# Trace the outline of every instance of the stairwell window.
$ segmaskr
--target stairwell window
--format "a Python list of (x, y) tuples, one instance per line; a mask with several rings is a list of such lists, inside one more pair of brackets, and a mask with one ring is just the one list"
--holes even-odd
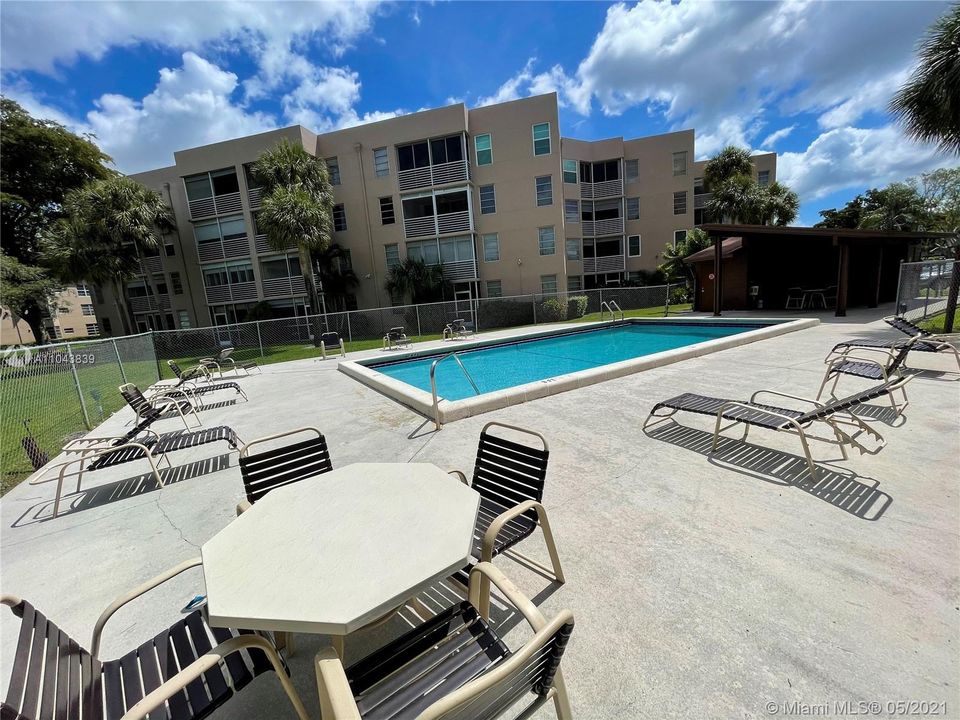
[(533, 150), (535, 156), (546, 155), (551, 154), (550, 123), (540, 123), (532, 126), (533, 138)]
[(535, 180), (536, 188), (536, 202), (537, 206), (548, 206), (553, 204), (552, 189), (552, 176), (537, 176)]
[(183, 294), (183, 287), (180, 272), (171, 272), (170, 275), (171, 284), (173, 291), (173, 295), (179, 295)]
[(388, 244), (384, 246), (386, 262), (386, 266), (388, 270), (399, 265), (400, 265), (399, 249), (398, 244)]
[(492, 214), (496, 213), (496, 202), (494, 185), (489, 185), (479, 186), (480, 210), (481, 214)]
[(687, 151), (682, 151), (672, 153), (673, 165), (673, 176), (679, 176), (686, 175), (687, 169)]
[(500, 260), (500, 253), (499, 238), (497, 233), (492, 233), (482, 235), (483, 255), (484, 262), (495, 262)]
[(634, 197), (632, 198), (626, 198), (626, 220), (638, 220), (640, 217), (640, 197)]
[(581, 242), (579, 238), (567, 238), (565, 242), (565, 252), (567, 260), (581, 260)]
[(680, 191), (678, 192), (674, 192), (673, 197), (673, 215), (679, 215), (686, 214), (687, 210), (687, 191)]
[(540, 277), (541, 287), (541, 294), (556, 294), (558, 289), (557, 282), (557, 276), (555, 275), (543, 275)]
[(564, 183), (574, 184), (578, 184), (578, 166), (576, 160), (565, 159), (563, 162), (563, 179)]
[(336, 204), (333, 208), (333, 217), (334, 231), (339, 232), (347, 231), (347, 226), (344, 204)]
[(476, 162), (477, 166), (483, 166), (492, 164), (493, 160), (492, 147), (492, 140), (490, 134), (475, 135), (475, 139)]
[(330, 179), (331, 185), (340, 185), (341, 183), (339, 166), (337, 157), (331, 157), (325, 159)]
[(379, 198), (381, 218), (381, 224), (386, 225), (395, 224), (395, 210), (392, 196), (388, 196)]
[(486, 282), (486, 296), (489, 298), (498, 298), (502, 297), (502, 284), (500, 280), (490, 280)]
[(95, 323), (86, 324), (86, 332), (88, 336), (99, 336), (100, 332), (97, 324)]
[(628, 257), (639, 257), (641, 254), (641, 235), (632, 235), (628, 237), (627, 247), (628, 245)]
[(769, 185), (770, 181), (770, 170), (763, 170), (758, 172), (758, 178), (757, 182), (760, 187), (765, 187)]
[(674, 231), (673, 236), (673, 246), (675, 250), (677, 244), (685, 241), (687, 236), (687, 230), (683, 229)]
[(583, 285), (582, 276), (576, 275), (578, 276), (567, 276), (567, 288), (568, 292), (577, 292), (582, 291)]
[(380, 177), (389, 176), (389, 161), (386, 147), (382, 147), (373, 149), (375, 173), (376, 176)]
[(637, 181), (639, 177), (639, 159), (627, 159), (625, 162), (625, 178), (628, 183)]
[(542, 227), (538, 228), (539, 254), (542, 256), (555, 255), (555, 234), (553, 225), (548, 227)]
[(570, 223), (580, 223), (580, 213), (579, 202), (576, 200), (564, 200), (564, 210), (565, 222)]
[(81, 305), (82, 315), (91, 316), (95, 315), (95, 311), (93, 305)]

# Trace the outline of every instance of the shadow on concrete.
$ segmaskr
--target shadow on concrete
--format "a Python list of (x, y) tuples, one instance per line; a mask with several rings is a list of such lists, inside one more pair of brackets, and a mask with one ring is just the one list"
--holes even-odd
[[(164, 482), (163, 486), (158, 484), (153, 474), (149, 472), (129, 478), (94, 487), (85, 488), (73, 493), (64, 492), (59, 513), (56, 519), (130, 498), (144, 495), (174, 484), (222, 470), (230, 467), (230, 451), (217, 456), (167, 468), (160, 468), (160, 474)], [(52, 515), (54, 502), (53, 497), (27, 509), (10, 527), (15, 528), (55, 519)], [(51, 488), (51, 494), (55, 493), (56, 479), (39, 484)], [(89, 479), (91, 473), (85, 473), (85, 479)], [(65, 483), (65, 487), (69, 487), (69, 478)]]
[(805, 457), (756, 445), (733, 438), (721, 437), (716, 453), (710, 454), (713, 437), (711, 432), (685, 426), (671, 420), (649, 428), (644, 431), (648, 436), (706, 456), (712, 464), (778, 485), (794, 487), (858, 518), (873, 521), (878, 520), (892, 503), (892, 497), (877, 488), (877, 481), (861, 477), (850, 471), (843, 471), (824, 465), (823, 460), (817, 463), (817, 481), (811, 481)]

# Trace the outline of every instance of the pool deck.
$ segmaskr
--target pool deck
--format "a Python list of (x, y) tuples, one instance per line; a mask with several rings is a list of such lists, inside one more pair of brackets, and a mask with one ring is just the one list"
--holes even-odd
[[(822, 359), (834, 342), (851, 337), (900, 337), (879, 321), (885, 308), (837, 319), (823, 313), (817, 326), (453, 422), (434, 433), (432, 422), (337, 371), (337, 361), (304, 360), (265, 366), (262, 373), (239, 379), (251, 400), (200, 412), (205, 427), (228, 423), (245, 439), (312, 424), (325, 432), (335, 467), (361, 461), (424, 462), (470, 471), (481, 426), (492, 418), (545, 433), (552, 447), (545, 500), (568, 582), (560, 587), (502, 557), (494, 562), (549, 615), (561, 608), (571, 608), (577, 623), (562, 665), (576, 718), (756, 718), (799, 713), (803, 706), (838, 703), (916, 701), (946, 702), (945, 718), (960, 718), (960, 508), (957, 471), (960, 454), (960, 384), (952, 356), (911, 355), (911, 366), (927, 369), (907, 386), (911, 404), (893, 428), (888, 407), (870, 409), (870, 423), (888, 439), (883, 451), (839, 462), (835, 446), (813, 443), (822, 478), (810, 484), (796, 438), (755, 429), (744, 444), (734, 432), (715, 457), (707, 456), (712, 422), (690, 414), (644, 431), (640, 427), (655, 402), (686, 391), (743, 399), (762, 387), (812, 397), (823, 373)], [(54, 486), (21, 484), (0, 500), (0, 588), (28, 599), (85, 645), (99, 614), (113, 598), (176, 563), (199, 554), (199, 546), (231, 521), (242, 492), (236, 456), (222, 444), (178, 453), (166, 487), (159, 490), (140, 464), (92, 473), (56, 520), (50, 518)], [(181, 616), (178, 610), (204, 586), (195, 569), (126, 607), (107, 625), (102, 655), (108, 658), (133, 647)], [(245, 690), (215, 717), (261, 718), (292, 717), (276, 681), (267, 675)], [(314, 716), (319, 716), (311, 658), (325, 638), (301, 635), (291, 665), (295, 684)], [(379, 628), (347, 638), (348, 662), (406, 627), (402, 616)], [(0, 685), (6, 687), (15, 641), (13, 615), (0, 607)], [(529, 635), (514, 616), (498, 606), (493, 616), (514, 648)], [(95, 433), (126, 429), (127, 410), (107, 420)], [(537, 536), (524, 543), (524, 553), (547, 557)], [(869, 383), (848, 377), (840, 387), (859, 390)], [(178, 419), (157, 422), (159, 431), (178, 429)], [(348, 355), (351, 360), (382, 354), (375, 351)], [(554, 717), (548, 705), (534, 717)]]

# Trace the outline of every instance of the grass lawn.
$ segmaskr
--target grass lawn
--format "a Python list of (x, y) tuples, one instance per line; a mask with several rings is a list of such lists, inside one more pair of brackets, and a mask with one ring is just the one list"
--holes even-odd
[[(935, 333), (943, 333), (947, 314), (943, 313), (938, 315), (927, 318), (917, 323), (922, 329)], [(960, 308), (954, 312), (953, 332), (960, 333)]]

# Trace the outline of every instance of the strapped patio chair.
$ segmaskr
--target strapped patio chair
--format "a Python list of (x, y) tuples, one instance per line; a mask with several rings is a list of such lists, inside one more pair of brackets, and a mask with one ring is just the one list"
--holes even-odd
[[(450, 471), (480, 494), (480, 505), (475, 526), (472, 553), (474, 562), (487, 562), (499, 554), (503, 554), (561, 583), (565, 582), (553, 534), (542, 501), (549, 457), (549, 448), (546, 440), (539, 432), (494, 421), (484, 425), (480, 434), (472, 482), (468, 483), (466, 475), (458, 470)], [(542, 530), (552, 566), (549, 568), (515, 551), (513, 547), (533, 533), (538, 527)], [(490, 433), (492, 427), (500, 427), (537, 438), (541, 447), (527, 445)], [(470, 568), (466, 567), (453, 578), (465, 585)]]
[(785, 305), (785, 309), (803, 309), (805, 304), (805, 293), (801, 287), (792, 287), (787, 289), (787, 297)]
[(116, 660), (100, 660), (99, 651), (104, 625), (120, 607), (186, 570), (201, 564), (199, 557), (176, 566), (113, 602), (96, 622), (90, 650), (84, 648), (26, 600), (10, 595), (0, 596), (0, 601), (22, 620), (5, 701), (0, 704), (0, 716), (5, 720), (37, 720), (56, 717), (66, 720), (132, 720), (139, 718), (199, 719), (207, 717), (258, 676), (270, 671), (275, 672), (298, 718), (305, 720), (309, 717), (288, 676), (290, 672), (267, 633), (210, 627), (204, 610), (196, 610)]
[(260, 373), (262, 371), (257, 362), (252, 360), (236, 362), (231, 356), (235, 349), (232, 347), (224, 347), (215, 356), (208, 358), (201, 358), (198, 362), (209, 370), (214, 369), (222, 379), (223, 375), (223, 366), (229, 364), (235, 375), (239, 375), (239, 370), (243, 369), (246, 375), (250, 375), (249, 370), (256, 368)]
[(411, 343), (410, 339), (406, 336), (404, 326), (392, 327), (383, 338), (383, 349), (388, 350), (405, 346), (409, 347)]
[[(883, 360), (847, 352), (827, 362), (827, 368), (815, 399), (820, 399), (828, 383), (832, 379), (833, 383), (830, 389), (830, 397), (835, 399), (837, 386), (842, 375), (847, 375), (885, 383), (891, 380), (903, 377), (906, 358), (916, 340), (912, 339), (897, 347), (888, 349), (861, 347), (858, 352), (879, 354)], [(893, 392), (888, 395), (893, 411), (898, 416), (909, 405), (905, 390), (900, 386), (904, 402), (898, 408)]]
[(898, 350), (911, 341), (910, 352), (918, 352), (935, 353), (946, 352), (954, 355), (960, 373), (960, 350), (947, 339), (951, 336), (931, 333), (904, 318), (896, 317), (887, 317), (883, 320), (892, 327), (909, 336), (910, 340), (896, 339), (885, 339), (854, 338), (836, 344), (827, 355), (825, 362), (847, 353), (852, 349), (863, 348), (894, 350)]
[(446, 325), (443, 332), (443, 339), (463, 339), (474, 333), (472, 327), (468, 326), (467, 322), (462, 319), (456, 319)]
[[(863, 453), (868, 452), (856, 439), (861, 434), (866, 434), (878, 441), (878, 448), (870, 454), (878, 453), (885, 443), (880, 433), (870, 427), (850, 411), (858, 405), (902, 389), (912, 376), (892, 380), (850, 396), (825, 403), (771, 390), (760, 390), (752, 394), (749, 401), (739, 401), (687, 393), (659, 402), (654, 406), (643, 425), (643, 429), (670, 418), (679, 410), (716, 417), (711, 453), (716, 453), (721, 432), (739, 424), (744, 424), (744, 433), (741, 440), (746, 440), (749, 428), (753, 426), (794, 434), (799, 437), (812, 480), (816, 482), (817, 472), (809, 449), (808, 438), (839, 446), (843, 459), (847, 459), (847, 445), (858, 448)], [(795, 400), (813, 406), (811, 410), (803, 411), (756, 402), (759, 395), (768, 395)], [(817, 422), (825, 423), (835, 436), (833, 440), (808, 434), (812, 425)], [(853, 425), (857, 430), (853, 435), (841, 429), (839, 425)], [(720, 427), (724, 420), (732, 421), (728, 425)], [(664, 409), (669, 412), (656, 414)]]
[(343, 340), (337, 332), (332, 331), (321, 334), (320, 341), (320, 345), (323, 361), (327, 356), (327, 350), (334, 352), (339, 348), (340, 357), (345, 357), (345, 345)]
[[(178, 364), (171, 360), (167, 360), (168, 365), (180, 381), (175, 387), (185, 389), (188, 394), (195, 397), (198, 397), (208, 393), (224, 390), (233, 389), (244, 398), (245, 401), (249, 399), (238, 383), (230, 381), (212, 384), (201, 384), (197, 382), (198, 377), (202, 377), (202, 374), (190, 376), (181, 370)], [(193, 369), (201, 369), (209, 380), (209, 372), (201, 366), (197, 366)]]
[[(178, 391), (174, 394), (159, 393), (149, 399), (144, 396), (137, 386), (131, 383), (127, 383), (118, 387), (125, 401), (136, 412), (136, 420), (135, 427), (145, 427), (162, 418), (168, 417), (171, 409), (176, 411), (184, 425), (185, 429), (190, 429), (185, 413), (192, 414), (197, 421), (198, 426), (202, 424), (196, 412), (196, 408), (183, 391)], [(182, 399), (178, 399), (177, 395), (181, 395)]]
[[(255, 439), (240, 448), (239, 464), (246, 497), (237, 507), (237, 515), (241, 514), (254, 503), (272, 490), (301, 480), (332, 471), (333, 467), (325, 437), (320, 430), (314, 427), (305, 427)], [(317, 435), (308, 439), (251, 454), (250, 450), (253, 446), (305, 432)]]
[[(527, 717), (552, 698), (558, 719), (569, 720), (572, 714), (559, 664), (575, 623), (571, 612), (565, 609), (548, 622), (534, 604), (490, 563), (480, 563), (471, 570), (468, 600), (447, 609), (344, 670), (344, 666), (333, 648), (325, 648), (316, 655), (316, 671), (323, 720), (380, 720), (404, 718), (422, 720), (473, 720), (498, 718), (518, 702), (530, 697), (531, 703), (519, 716)], [(491, 581), (527, 621), (535, 633), (522, 647), (511, 651), (492, 626), (482, 607), (489, 606), (489, 598), (483, 601), (483, 579), (489, 588)]]

